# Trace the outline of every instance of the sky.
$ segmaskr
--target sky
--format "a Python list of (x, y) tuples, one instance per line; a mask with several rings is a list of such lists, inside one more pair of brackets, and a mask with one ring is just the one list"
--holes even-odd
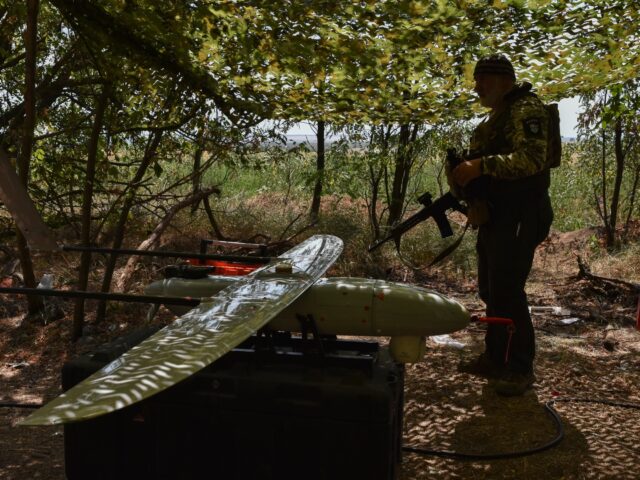
[[(575, 138), (577, 135), (576, 131), (577, 125), (577, 119), (579, 108), (579, 97), (574, 97), (559, 101), (560, 122), (561, 136), (565, 138)], [(296, 125), (287, 132), (288, 135), (304, 135), (313, 136), (314, 134), (311, 127), (308, 123), (304, 122)]]
[(561, 100), (559, 103), (560, 121), (561, 137), (574, 138), (577, 136), (576, 128), (577, 130), (577, 119), (579, 108), (579, 97), (573, 97), (572, 98)]

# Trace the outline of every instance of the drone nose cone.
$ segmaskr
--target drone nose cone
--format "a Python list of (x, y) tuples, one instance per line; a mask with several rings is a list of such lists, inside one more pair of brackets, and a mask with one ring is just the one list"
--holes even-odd
[(470, 314), (461, 304), (434, 291), (412, 285), (386, 282), (380, 282), (374, 289), (373, 311), (376, 322), (374, 328), (382, 335), (409, 335), (424, 336), (439, 335), (463, 329), (469, 324)]

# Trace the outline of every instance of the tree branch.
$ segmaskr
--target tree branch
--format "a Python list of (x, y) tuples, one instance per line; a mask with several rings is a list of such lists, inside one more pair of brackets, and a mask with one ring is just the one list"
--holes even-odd
[(176, 49), (168, 45), (155, 45), (137, 30), (132, 29), (121, 20), (118, 16), (112, 15), (94, 2), (89, 2), (85, 0), (52, 0), (53, 4), (75, 25), (76, 29), (95, 32), (101, 32), (109, 37), (109, 41), (143, 62), (149, 63), (160, 69), (170, 73), (175, 77), (184, 79), (193, 88), (201, 91), (209, 96), (226, 116), (236, 122), (240, 119), (236, 111), (250, 113), (256, 115), (261, 119), (270, 117), (269, 111), (258, 102), (226, 98), (220, 90), (220, 84), (204, 69), (199, 69), (189, 64), (180, 56), (176, 53)]
[[(210, 188), (197, 192), (171, 207), (159, 224), (156, 227), (150, 236), (137, 247), (138, 250), (149, 250), (159, 241), (162, 235), (178, 212), (187, 207), (208, 197), (212, 194), (219, 194), (220, 190), (216, 187), (210, 187)], [(140, 261), (140, 256), (131, 256), (122, 270), (122, 272), (116, 284), (116, 290), (121, 292), (127, 290), (136, 265)]]

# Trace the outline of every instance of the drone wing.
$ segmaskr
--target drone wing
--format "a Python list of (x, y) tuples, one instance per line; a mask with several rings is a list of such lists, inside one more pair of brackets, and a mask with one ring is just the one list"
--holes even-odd
[(214, 297), (207, 300), (114, 361), (35, 412), (20, 424), (24, 425), (46, 425), (73, 422), (92, 418), (120, 409), (149, 397), (175, 384), (212, 363), (254, 333), (295, 300), (321, 276), (342, 252), (342, 241), (334, 236), (316, 235), (283, 254), (280, 263), (290, 264), (292, 268), (290, 272), (270, 264), (255, 271), (240, 282), (224, 289)]

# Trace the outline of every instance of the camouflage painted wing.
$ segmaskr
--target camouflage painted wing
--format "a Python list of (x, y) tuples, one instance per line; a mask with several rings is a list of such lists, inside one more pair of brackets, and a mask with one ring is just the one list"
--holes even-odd
[(175, 384), (212, 363), (254, 333), (295, 300), (321, 276), (342, 252), (342, 241), (334, 236), (316, 235), (283, 254), (279, 263), (290, 263), (293, 271), (286, 273), (277, 272), (274, 263), (258, 269), (237, 284), (227, 287), (214, 297), (207, 300), (114, 361), (35, 412), (20, 424), (24, 425), (46, 425), (73, 422), (92, 418), (120, 409), (149, 397)]

